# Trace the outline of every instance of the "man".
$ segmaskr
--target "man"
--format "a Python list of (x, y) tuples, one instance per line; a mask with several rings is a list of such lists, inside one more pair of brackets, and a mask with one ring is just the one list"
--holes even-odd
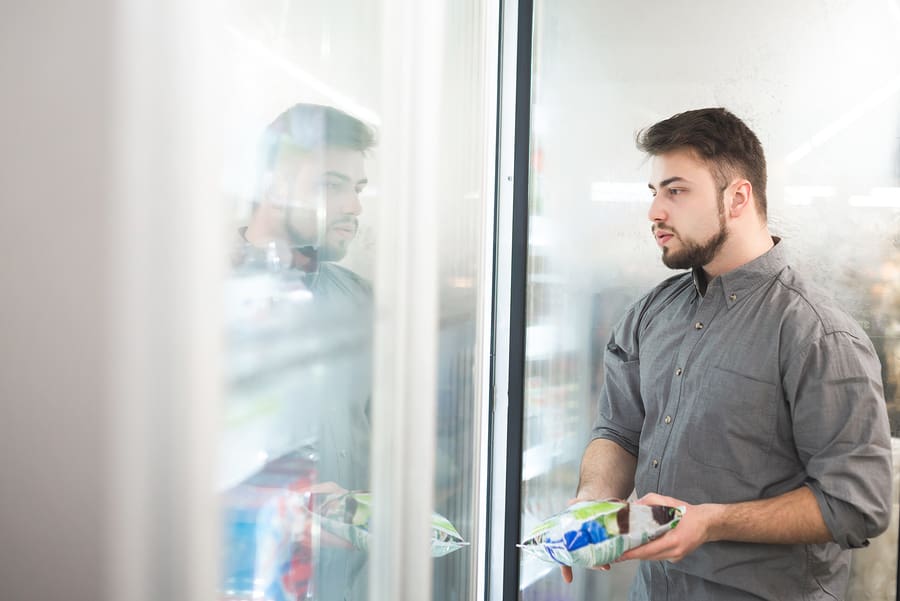
[[(577, 499), (625, 498), (634, 490), (642, 503), (687, 507), (679, 525), (658, 539), (626, 553), (621, 560), (642, 559), (629, 597), (634, 600), (841, 599), (847, 587), (849, 552), (885, 530), (889, 521), (891, 485), (890, 437), (878, 359), (864, 331), (823, 293), (787, 264), (787, 244), (770, 235), (766, 219), (766, 164), (759, 139), (740, 119), (722, 108), (687, 111), (655, 124), (638, 135), (638, 147), (651, 156), (650, 189), (654, 197), (648, 215), (665, 266), (691, 270), (666, 280), (633, 305), (613, 330), (605, 352), (605, 376), (593, 438), (583, 457)], [(572, 580), (571, 569), (563, 568), (564, 579)]]
[[(362, 207), (359, 196), (366, 185), (365, 155), (375, 144), (374, 130), (359, 120), (332, 107), (298, 103), (281, 113), (263, 132), (259, 155), (259, 175), (248, 225), (239, 230), (240, 236), (234, 259), (235, 275), (270, 273), (264, 292), (289, 290), (288, 301), (284, 320), (259, 325), (251, 320), (242, 331), (255, 328), (267, 338), (265, 344), (286, 347), (285, 358), (303, 357), (265, 376), (289, 390), (276, 389), (276, 394), (288, 396), (292, 409), (280, 433), (298, 444), (315, 438), (315, 485), (302, 487), (301, 493), (332, 493), (369, 489), (372, 304), (372, 287), (366, 279), (335, 263), (344, 258), (357, 234)], [(311, 594), (324, 601), (358, 600), (367, 597), (366, 554), (323, 530), (311, 541), (305, 535), (288, 542), (293, 526), (304, 525), (305, 515), (289, 527), (276, 509), (298, 491), (294, 483), (285, 497), (273, 497), (257, 516), (255, 588), (263, 588), (268, 596)], [(315, 572), (311, 588), (281, 589), (282, 582), (290, 580), (294, 569), (287, 564), (293, 551), (306, 563), (311, 551)], [(281, 334), (290, 341), (270, 340)]]
[[(307, 340), (315, 337), (329, 367), (340, 374), (327, 384), (321, 400), (314, 409), (319, 413), (319, 478), (349, 490), (368, 489), (369, 421), (372, 284), (349, 269), (335, 263), (344, 258), (358, 231), (358, 218), (362, 211), (359, 195), (368, 182), (365, 171), (365, 154), (375, 145), (374, 131), (360, 120), (329, 106), (298, 104), (284, 111), (266, 129), (262, 138), (260, 183), (249, 225), (241, 232), (252, 254), (264, 250), (270, 262), (273, 249), (279, 265), (300, 276), (315, 300), (313, 310), (315, 328), (303, 332)], [(335, 352), (330, 345), (341, 335), (366, 352)]]
[(375, 145), (374, 131), (358, 119), (331, 107), (299, 103), (280, 114), (265, 130), (262, 141), (258, 188), (249, 225), (241, 230), (243, 244), (237, 258), (238, 263), (265, 261), (270, 265), (298, 270), (306, 274), (304, 281), (318, 299), (330, 301), (348, 301), (360, 305), (371, 303), (371, 285), (352, 271), (333, 263), (344, 258), (358, 231), (358, 218), (363, 209), (358, 197), (368, 182), (364, 168), (365, 153)]

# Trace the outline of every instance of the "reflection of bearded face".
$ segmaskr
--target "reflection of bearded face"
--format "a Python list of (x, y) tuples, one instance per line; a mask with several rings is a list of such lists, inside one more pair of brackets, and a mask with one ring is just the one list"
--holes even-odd
[(344, 258), (349, 249), (349, 245), (355, 237), (358, 230), (358, 219), (353, 216), (339, 217), (329, 220), (327, 216), (323, 234), (318, 233), (318, 224), (316, 228), (317, 232), (314, 240), (312, 235), (304, 234), (298, 222), (307, 222), (314, 218), (318, 222), (317, 215), (308, 216), (298, 218), (297, 214), (289, 208), (288, 213), (287, 230), (291, 246), (298, 248), (311, 247), (317, 251), (317, 258), (321, 261), (338, 261)]
[(285, 232), (291, 246), (299, 248), (310, 247), (316, 250), (319, 261), (338, 261), (345, 256), (358, 231), (358, 217), (363, 210), (358, 197), (367, 182), (364, 169), (364, 156), (358, 151), (340, 148), (328, 148), (323, 151), (280, 157), (275, 170), (272, 193), (277, 204), (279, 194), (285, 207)]

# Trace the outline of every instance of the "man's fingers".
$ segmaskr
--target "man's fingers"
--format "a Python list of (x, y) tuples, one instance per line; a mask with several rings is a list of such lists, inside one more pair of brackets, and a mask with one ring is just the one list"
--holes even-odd
[(326, 482), (321, 482), (311, 485), (307, 490), (312, 493), (342, 494), (348, 492), (348, 491), (333, 481), (328, 481)]
[(646, 505), (654, 505), (675, 506), (675, 507), (683, 505), (683, 502), (673, 498), (653, 493), (648, 493), (636, 501), (637, 504)]
[(638, 559), (650, 560), (667, 558), (671, 555), (673, 547), (670, 540), (663, 536), (663, 537), (632, 549), (623, 554), (618, 561), (624, 561)]
[[(563, 578), (566, 583), (571, 583), (573, 580), (573, 572), (571, 567), (567, 566), (561, 566), (561, 570)], [(606, 564), (590, 567), (589, 569), (593, 570), (602, 571), (609, 571), (612, 565)]]

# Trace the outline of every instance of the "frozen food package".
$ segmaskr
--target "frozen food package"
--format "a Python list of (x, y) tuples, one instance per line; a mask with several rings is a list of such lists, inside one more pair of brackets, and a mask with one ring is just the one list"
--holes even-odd
[[(359, 550), (368, 550), (370, 533), (369, 526), (371, 515), (371, 493), (356, 491), (327, 496), (320, 502), (315, 503), (313, 511), (321, 528), (347, 541)], [(431, 549), (433, 557), (444, 556), (468, 544), (448, 519), (438, 513), (433, 513), (431, 523), (432, 536)]]
[(317, 477), (315, 461), (306, 451), (295, 451), (268, 462), (262, 469), (239, 484), (220, 493), (224, 540), (220, 548), (219, 599), (265, 599), (271, 601), (288, 601), (305, 598), (313, 590), (314, 558), (310, 546), (294, 542), (310, 539), (312, 523), (307, 507), (310, 498), (302, 493), (315, 483)]
[(613, 500), (578, 502), (539, 524), (519, 546), (527, 554), (545, 561), (568, 566), (595, 567), (611, 563), (627, 551), (660, 536), (677, 525), (683, 514), (685, 508), (654, 505), (644, 505)]

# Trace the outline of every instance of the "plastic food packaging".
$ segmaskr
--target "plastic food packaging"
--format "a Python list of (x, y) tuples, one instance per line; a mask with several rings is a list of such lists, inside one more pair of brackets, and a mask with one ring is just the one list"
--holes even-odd
[(526, 553), (542, 560), (568, 566), (593, 567), (605, 565), (614, 561), (627, 551), (655, 539), (676, 526), (684, 512), (684, 507), (675, 507), (644, 505), (611, 500), (580, 502), (549, 518), (534, 528), (519, 547)]
[(269, 462), (262, 470), (238, 485), (224, 491), (221, 496), (224, 527), (224, 543), (221, 547), (220, 582), (218, 599), (227, 600), (264, 599), (274, 601), (288, 601), (307, 598), (314, 585), (314, 558), (309, 547), (291, 544), (294, 540), (310, 538), (311, 525), (308, 511), (303, 504), (306, 499), (299, 491), (309, 488), (316, 480), (315, 464), (306, 452), (294, 452)]
[[(371, 516), (371, 493), (355, 491), (336, 495), (329, 495), (314, 505), (313, 512), (321, 528), (349, 542), (357, 549), (368, 550), (370, 533), (369, 524)], [(433, 557), (444, 556), (468, 544), (450, 522), (440, 514), (433, 513), (431, 522), (432, 528), (432, 537), (431, 548)]]

